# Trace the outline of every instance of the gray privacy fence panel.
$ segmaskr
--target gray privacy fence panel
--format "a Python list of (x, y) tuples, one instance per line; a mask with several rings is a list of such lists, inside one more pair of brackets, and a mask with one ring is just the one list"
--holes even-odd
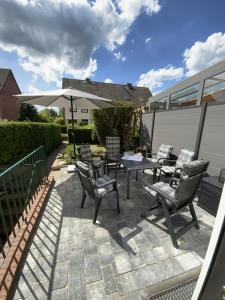
[(211, 106), (209, 105), (207, 109), (201, 144), (200, 149), (199, 157), (210, 161), (208, 172), (211, 175), (219, 175), (220, 169), (225, 167), (225, 105), (215, 105)]
[(149, 144), (151, 137), (152, 121), (153, 117), (153, 113), (146, 113), (142, 115), (142, 135), (141, 140), (142, 138), (142, 144), (146, 144), (148, 142)]
[(192, 108), (188, 108), (176, 110), (157, 112), (155, 117), (155, 121), (153, 143), (153, 152), (156, 152), (160, 145), (161, 144), (167, 144), (173, 146), (173, 154), (178, 155), (182, 148), (186, 148), (194, 151), (198, 129), (201, 112), (201, 107), (194, 107)]

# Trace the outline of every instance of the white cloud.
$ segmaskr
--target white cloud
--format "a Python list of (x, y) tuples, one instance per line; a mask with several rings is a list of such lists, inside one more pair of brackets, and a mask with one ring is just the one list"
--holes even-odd
[(209, 36), (205, 42), (198, 41), (190, 48), (185, 50), (183, 55), (187, 70), (187, 76), (190, 76), (216, 63), (224, 59), (225, 59), (225, 32), (224, 34), (220, 32), (219, 33), (215, 33)]
[(147, 44), (151, 42), (152, 38), (150, 37), (149, 37), (145, 39), (145, 43)]
[(133, 40), (132, 38), (131, 43), (134, 44), (134, 39)]
[[(157, 0), (96, 0), (94, 1), (84, 0), (0, 0), (0, 48), (5, 51), (15, 51), (19, 58), (20, 64), (25, 70), (30, 71), (37, 77), (39, 77), (48, 82), (56, 82), (60, 86), (61, 76), (66, 73), (78, 78), (91, 77), (97, 69), (97, 62), (93, 57), (94, 51), (100, 47), (105, 47), (110, 51), (114, 51), (125, 42), (126, 38), (133, 23), (141, 12), (151, 15), (158, 12), (161, 8)], [(122, 56), (121, 60), (125, 61), (126, 57)]]
[(107, 78), (107, 80), (106, 78), (104, 82), (107, 83), (113, 83), (113, 80), (109, 78)]
[(127, 59), (125, 55), (124, 57), (120, 51), (117, 52), (114, 52), (113, 54), (116, 59), (116, 60), (120, 60), (124, 62), (125, 60), (126, 62), (126, 58)]
[(152, 69), (146, 73), (141, 74), (137, 83), (138, 86), (143, 86), (148, 87), (153, 94), (158, 93), (160, 88), (161, 88), (166, 81), (177, 80), (182, 78), (184, 74), (183, 68), (178, 68), (170, 65), (166, 67), (158, 69)]

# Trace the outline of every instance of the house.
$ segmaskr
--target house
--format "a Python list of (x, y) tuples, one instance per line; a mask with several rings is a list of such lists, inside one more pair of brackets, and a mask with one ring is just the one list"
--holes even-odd
[(3, 119), (12, 120), (16, 120), (19, 118), (20, 106), (17, 101), (15, 97), (11, 96), (17, 94), (21, 94), (20, 88), (19, 87), (11, 70), (9, 69), (2, 69), (1, 67), (0, 72), (0, 120)]
[[(96, 95), (102, 97), (109, 99), (115, 102), (127, 102), (127, 101), (135, 103), (137, 107), (145, 107), (149, 104), (149, 99), (152, 95), (148, 88), (146, 87), (133, 86), (131, 83), (123, 84), (108, 83), (92, 81), (88, 78), (82, 80), (63, 78), (62, 84), (62, 88), (73, 88)], [(92, 122), (92, 115), (90, 110), (86, 109), (82, 109), (74, 108), (74, 116), (75, 122), (80, 122), (87, 124)], [(71, 112), (69, 108), (64, 108), (64, 116), (67, 123), (71, 123)]]

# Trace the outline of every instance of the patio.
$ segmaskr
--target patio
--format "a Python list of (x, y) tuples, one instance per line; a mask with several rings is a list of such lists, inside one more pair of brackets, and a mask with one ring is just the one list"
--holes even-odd
[[(53, 172), (56, 182), (46, 206), (22, 269), (14, 294), (13, 299), (132, 299), (140, 299), (140, 293), (142, 289), (152, 284), (182, 273), (202, 263), (206, 252), (215, 218), (194, 204), (200, 225), (200, 231), (193, 228), (179, 240), (179, 250), (173, 247), (170, 237), (163, 231), (141, 218), (140, 214), (148, 208), (150, 199), (145, 193), (142, 187), (145, 184), (151, 184), (153, 174), (140, 172), (139, 180), (135, 181), (135, 173), (131, 173), (130, 200), (126, 200), (126, 177), (123, 171), (117, 173), (117, 177), (120, 199), (121, 214), (117, 215), (115, 200), (110, 196), (102, 202), (98, 219), (98, 224), (92, 225), (94, 202), (88, 198), (85, 203), (84, 209), (80, 209), (81, 197), (81, 187), (77, 173), (69, 175), (64, 167), (59, 171)], [(182, 217), (176, 218), (176, 223), (180, 225), (185, 217), (185, 209)], [(112, 171), (109, 176), (115, 176)]]

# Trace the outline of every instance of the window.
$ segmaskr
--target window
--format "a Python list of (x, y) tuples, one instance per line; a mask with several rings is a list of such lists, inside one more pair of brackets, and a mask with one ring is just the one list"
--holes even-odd
[[(78, 120), (76, 119), (74, 119), (74, 124), (77, 124), (78, 122)], [(68, 123), (71, 124), (72, 124), (72, 119), (68, 120)]]
[(199, 92), (199, 83), (197, 83), (189, 87), (175, 93), (171, 94), (169, 106), (170, 108), (174, 108), (192, 105), (195, 105), (197, 101), (197, 99)]
[(152, 103), (151, 104), (150, 109), (151, 107), (151, 111), (155, 109), (158, 110), (166, 110), (167, 105), (167, 101), (168, 99), (169, 98), (165, 97)]
[(82, 125), (87, 125), (88, 123), (88, 119), (82, 119), (81, 121)]
[[(77, 108), (75, 106), (73, 109), (73, 112), (77, 112)], [(72, 109), (70, 107), (70, 112), (72, 112)]]
[(84, 113), (88, 113), (88, 109), (81, 109), (81, 112)]
[(224, 72), (205, 80), (203, 94), (202, 98), (202, 102), (210, 102), (214, 101), (221, 102), (225, 102), (225, 72)]

